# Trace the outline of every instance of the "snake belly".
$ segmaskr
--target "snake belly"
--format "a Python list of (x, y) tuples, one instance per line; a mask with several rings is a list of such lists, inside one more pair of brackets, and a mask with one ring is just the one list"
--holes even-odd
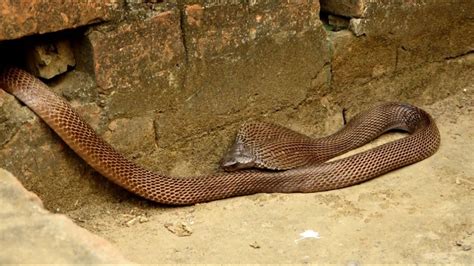
[[(344, 128), (330, 136), (318, 139), (313, 139), (279, 126), (265, 123), (248, 123), (238, 132), (234, 146), (224, 159), (223, 166), (229, 169), (239, 169), (238, 171), (216, 173), (202, 176), (176, 177), (148, 170), (125, 158), (98, 135), (76, 112), (67, 102), (50, 90), (47, 85), (27, 72), (16, 67), (6, 67), (0, 70), (0, 88), (12, 94), (25, 104), (47, 123), (64, 141), (73, 150), (93, 168), (114, 183), (142, 197), (159, 203), (171, 205), (187, 205), (237, 196), (259, 193), (270, 193), (315, 192), (343, 188), (366, 181), (398, 168), (423, 160), (436, 152), (440, 143), (440, 134), (432, 117), (422, 109), (411, 105), (398, 103), (387, 103), (376, 106), (352, 119)], [(400, 129), (410, 133), (405, 137), (342, 159), (328, 162), (324, 161), (368, 142), (390, 129)], [(241, 169), (247, 167), (260, 167), (284, 171), (265, 171), (254, 169)]]

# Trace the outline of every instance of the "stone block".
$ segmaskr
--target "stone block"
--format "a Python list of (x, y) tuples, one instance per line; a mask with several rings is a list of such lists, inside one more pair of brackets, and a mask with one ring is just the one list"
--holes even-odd
[(141, 116), (147, 113), (161, 112), (165, 110), (173, 109), (176, 104), (176, 99), (180, 97), (185, 57), (181, 34), (179, 12), (175, 9), (167, 11), (150, 13), (147, 19), (133, 19), (125, 21), (119, 25), (98, 27), (87, 33), (86, 41), (90, 47), (89, 56), (93, 58), (93, 70), (98, 87), (99, 94), (107, 109), (108, 116), (112, 118), (122, 116), (125, 110), (128, 117)]
[[(150, 11), (143, 16), (135, 15), (116, 23), (95, 26), (86, 32), (76, 60), (91, 58), (89, 68), (78, 62), (75, 70), (60, 76), (50, 82), (52, 89), (65, 97), (106, 139), (132, 159), (150, 168), (164, 172), (180, 168), (179, 165), (192, 165), (187, 170), (175, 173), (186, 174), (209, 171), (215, 166), (234, 133), (237, 126), (245, 120), (272, 116), (285, 117), (287, 111), (295, 113), (299, 104), (312, 95), (319, 95), (320, 74), (325, 64), (328, 75), (328, 48), (325, 42), (326, 34), (319, 20), (319, 4), (301, 1), (282, 4), (270, 3), (263, 4), (251, 2), (245, 4), (208, 6), (193, 3), (183, 7), (182, 11), (172, 6), (168, 10)], [(19, 176), (28, 188), (41, 195), (49, 209), (69, 210), (76, 208), (75, 201), (85, 205), (98, 201), (114, 202), (130, 195), (98, 175), (80, 159), (38, 118), (27, 107), (19, 105), (9, 94), (1, 93), (0, 97), (5, 103), (0, 109), (0, 127), (9, 128), (1, 133), (8, 139), (1, 144), (0, 156), (5, 168)], [(94, 74), (97, 85), (85, 74), (84, 70)], [(199, 10), (194, 12), (192, 7), (203, 7), (200, 24)], [(207, 29), (215, 29), (214, 34)]]
[[(474, 11), (474, 6), (462, 1), (453, 1), (421, 2), (406, 2), (394, 1), (370, 2), (367, 7), (363, 18), (351, 18), (350, 23), (350, 29), (355, 35), (351, 35), (348, 31), (332, 33), (330, 39), (333, 46), (332, 78), (334, 86), (343, 88), (361, 85), (387, 74), (402, 70), (416, 67), (427, 62), (436, 62), (468, 53), (474, 51), (474, 21), (467, 19)], [(439, 10), (446, 10), (440, 14)]]
[[(448, 57), (453, 57), (467, 53), (474, 50), (474, 21), (471, 16), (474, 12), (474, 6), (471, 1), (457, 0), (435, 1), (389, 1), (367, 2), (367, 6), (363, 18), (351, 18), (350, 29), (358, 36), (378, 37), (387, 39), (394, 43), (405, 51), (421, 59), (417, 61), (438, 61)], [(410, 62), (400, 62), (399, 66), (404, 65), (408, 66)]]
[(363, 110), (368, 106), (382, 102), (393, 101), (410, 103), (419, 106), (430, 105), (440, 100), (456, 94), (463, 94), (466, 87), (468, 88), (474, 84), (473, 64), (468, 55), (456, 59), (438, 62), (426, 63), (413, 68), (400, 69), (388, 75), (384, 75), (361, 84), (354, 84), (348, 87), (340, 88), (335, 87), (330, 96), (330, 101), (344, 107), (347, 118), (351, 117)]
[[(110, 188), (117, 191), (121, 190), (101, 177), (95, 174), (93, 170), (88, 166), (54, 134), (48, 126), (27, 107), (22, 105), (12, 96), (0, 89), (0, 161), (2, 161), (2, 167), (13, 173), (24, 183), (26, 188), (33, 191), (41, 196), (45, 203), (46, 208), (63, 211), (74, 207), (75, 202), (85, 203), (114, 193), (105, 192)], [(74, 100), (72, 103), (83, 117), (95, 127), (99, 124), (100, 109), (92, 103), (85, 104)], [(100, 196), (97, 191), (104, 191)]]
[(161, 114), (157, 123), (158, 142), (160, 147), (170, 146), (177, 141), (207, 132), (212, 132), (226, 125), (237, 123), (277, 110), (296, 106), (303, 101), (312, 89), (311, 81), (329, 60), (325, 42), (326, 34), (319, 19), (319, 5), (317, 1), (291, 1), (283, 3), (267, 2), (230, 3), (226, 2), (193, 1), (184, 6), (183, 29), (187, 54), (187, 72), (183, 94), (185, 98), (180, 102), (176, 112)]
[(118, 15), (121, 6), (119, 1), (114, 0), (98, 1), (66, 1), (54, 0), (50, 1), (36, 0), (20, 0), (18, 1), (0, 1), (0, 41), (14, 39), (34, 34), (39, 34), (67, 29), (109, 20)]
[(34, 194), (26, 190), (15, 177), (4, 169), (0, 168), (0, 247), (0, 261), (4, 264), (21, 264), (25, 263), (44, 264), (54, 264), (58, 263), (65, 264), (126, 263), (130, 263), (107, 241), (74, 224), (71, 220), (63, 215), (53, 214), (45, 210), (40, 199)]
[(35, 75), (44, 78), (49, 79), (67, 71), (68, 67), (72, 67), (76, 64), (73, 51), (69, 40), (59, 40), (49, 43), (43, 43), (37, 44), (30, 48), (27, 55), (28, 59), (28, 70)]
[(345, 88), (351, 86), (355, 86), (363, 84), (369, 81), (391, 73), (396, 69), (397, 53), (396, 46), (388, 41), (381, 38), (355, 37), (350, 31), (345, 30), (330, 34), (330, 39), (333, 47), (332, 70), (332, 86), (339, 88)]
[(155, 148), (155, 139), (153, 119), (148, 117), (134, 117), (133, 119), (123, 118), (119, 118), (112, 121), (108, 124), (108, 129), (104, 134), (104, 139), (111, 144), (118, 150), (129, 155), (128, 158), (137, 158), (145, 156), (151, 153)]

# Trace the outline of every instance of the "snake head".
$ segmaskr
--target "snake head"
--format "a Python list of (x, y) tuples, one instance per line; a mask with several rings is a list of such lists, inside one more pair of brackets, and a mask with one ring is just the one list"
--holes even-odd
[(241, 142), (242, 141), (237, 140), (232, 146), (222, 159), (220, 164), (221, 168), (227, 171), (235, 171), (240, 169), (244, 169), (251, 168), (256, 166), (256, 159), (251, 149)]

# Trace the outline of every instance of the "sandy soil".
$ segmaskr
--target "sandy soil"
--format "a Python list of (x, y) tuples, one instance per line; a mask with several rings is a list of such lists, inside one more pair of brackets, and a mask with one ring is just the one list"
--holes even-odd
[[(426, 108), (437, 120), (442, 136), (441, 148), (434, 156), (417, 164), (401, 169), (357, 186), (329, 192), (309, 194), (261, 194), (229, 199), (188, 207), (168, 208), (141, 201), (137, 203), (119, 203), (113, 208), (109, 204), (86, 207), (67, 213), (80, 225), (106, 238), (116, 245), (129, 260), (142, 263), (355, 263), (474, 263), (474, 167), (473, 158), (474, 142), (473, 103), (474, 87), (467, 87), (457, 94)], [(310, 229), (320, 238), (303, 238), (300, 234)], [(399, 137), (392, 133), (376, 143)]]

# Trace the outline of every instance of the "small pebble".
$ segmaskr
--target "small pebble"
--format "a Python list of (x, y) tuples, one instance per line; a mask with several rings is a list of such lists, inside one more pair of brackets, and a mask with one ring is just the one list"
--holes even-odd
[(167, 230), (176, 235), (180, 237), (190, 236), (193, 232), (191, 227), (187, 224), (183, 222), (175, 222), (171, 223), (168, 223), (164, 224), (164, 226)]
[(461, 240), (457, 240), (455, 243), (456, 246), (461, 247), (462, 250), (464, 251), (468, 251), (472, 249), (471, 245), (467, 244), (466, 244)]
[(150, 220), (148, 218), (144, 216), (140, 216), (139, 218), (139, 222), (142, 223), (148, 222)]
[(346, 265), (349, 266), (359, 266), (359, 262), (357, 261), (348, 261)]
[(255, 240), (253, 243), (249, 244), (249, 246), (255, 249), (259, 249), (261, 247)]
[(129, 227), (135, 224), (137, 220), (138, 217), (134, 217), (136, 218), (133, 218), (127, 221), (125, 224)]

